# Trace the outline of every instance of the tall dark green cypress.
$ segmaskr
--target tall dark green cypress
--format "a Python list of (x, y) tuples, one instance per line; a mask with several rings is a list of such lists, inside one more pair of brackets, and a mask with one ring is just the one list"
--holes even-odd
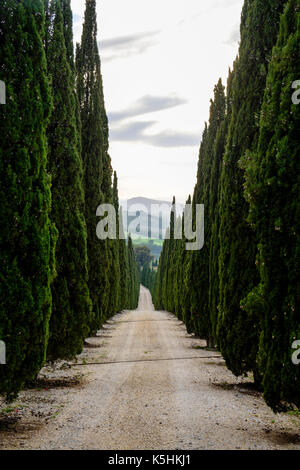
[(61, 7), (63, 18), (64, 27), (63, 27), (67, 59), (69, 64), (71, 68), (72, 72), (75, 72), (74, 44), (73, 39), (73, 16), (71, 6), (71, 0), (60, 0)]
[(125, 309), (129, 308), (129, 271), (128, 258), (127, 247), (124, 234), (123, 222), (122, 207), (120, 207), (119, 214), (119, 253), (120, 275), (120, 303), (121, 309)]
[(143, 268), (141, 276), (141, 283), (150, 290), (151, 295), (153, 296), (155, 283), (156, 275), (156, 271), (149, 266), (147, 266)]
[[(177, 216), (175, 223), (175, 233), (177, 234), (181, 233), (182, 238), (175, 237), (174, 245), (173, 266), (173, 275), (172, 273), (173, 281), (173, 286), (171, 289), (171, 296), (173, 293), (173, 311), (177, 316), (178, 318), (182, 319), (181, 310), (182, 286), (182, 255), (185, 248), (185, 242), (183, 238), (183, 221), (181, 216)], [(154, 278), (157, 276), (153, 276)]]
[(210, 179), (210, 189), (209, 214), (208, 216), (211, 229), (210, 240), (206, 241), (209, 243), (209, 280), (208, 305), (210, 320), (210, 334), (212, 338), (216, 339), (217, 335), (218, 303), (219, 305), (219, 253), (220, 247), (219, 238), (220, 216), (219, 206), (220, 202), (220, 181), (223, 158), (228, 127), (231, 117), (232, 82), (233, 77), (233, 73), (229, 70), (227, 85), (226, 107), (224, 120), (222, 121), (216, 134), (215, 141), (213, 145), (213, 158)]
[[(71, 70), (74, 75), (75, 80), (76, 78), (76, 73), (74, 52), (73, 29), (73, 15), (71, 7), (71, 0), (60, 0), (61, 8), (63, 16), (64, 26), (64, 35), (67, 57)], [(82, 158), (81, 135), (82, 128), (81, 125), (81, 121), (79, 101), (77, 93), (76, 86), (73, 86), (73, 89), (75, 104), (76, 125), (77, 129), (76, 136), (78, 152), (80, 156), (82, 167)], [(84, 185), (84, 178), (83, 180), (83, 187)]]
[[(186, 250), (185, 244), (187, 241), (184, 237), (184, 242), (182, 248), (181, 257), (182, 255), (182, 274), (181, 272), (182, 285), (181, 300), (180, 302), (182, 314), (182, 319), (186, 326), (188, 333), (192, 333), (196, 331), (195, 330), (191, 315), (191, 309), (192, 301), (190, 293), (190, 285), (192, 277), (192, 258), (193, 252)], [(191, 205), (193, 201), (190, 194), (186, 202), (186, 205)], [(186, 220), (188, 225), (192, 224), (192, 220)], [(188, 215), (183, 215), (183, 225), (185, 220)], [(189, 217), (192, 217), (192, 214), (189, 214)]]
[[(217, 336), (218, 343), (230, 369), (237, 375), (253, 371), (255, 379), (262, 384), (266, 401), (276, 412), (299, 404), (299, 366), (292, 362), (292, 355), (300, 357), (294, 350), (300, 337), (299, 296), (299, 206), (299, 116), (298, 91), (291, 99), (299, 78), (300, 0), (289, 0), (281, 20), (279, 37), (272, 56), (272, 46), (276, 43), (280, 14), (286, 2), (245, 1), (242, 17), (240, 52), (232, 73), (229, 72), (226, 109), (223, 95), (220, 117), (216, 126), (211, 112), (210, 124), (204, 131), (200, 153), (197, 183), (192, 204), (207, 202), (209, 208), (210, 226), (206, 227), (206, 238), (209, 242), (209, 259), (186, 252), (175, 243), (172, 248), (169, 240), (165, 241), (159, 264), (154, 295), (156, 309), (172, 307), (177, 315), (185, 321), (188, 331), (203, 334), (203, 298), (204, 274), (209, 267), (208, 327), (213, 336)], [(245, 197), (243, 201), (243, 170), (246, 170)], [(177, 299), (179, 282), (181, 286), (181, 299)]]
[(128, 309), (136, 309), (138, 304), (140, 284), (139, 273), (139, 269), (136, 262), (134, 250), (132, 240), (130, 234), (128, 237), (128, 255), (129, 277), (129, 302)]
[(87, 229), (89, 284), (90, 295), (93, 303), (94, 316), (90, 324), (91, 331), (96, 331), (109, 315), (110, 291), (109, 275), (110, 265), (110, 255), (107, 241), (97, 239), (96, 228), (98, 221), (96, 214), (97, 207), (106, 201), (103, 191), (106, 187), (107, 179), (104, 179), (104, 168), (108, 143), (107, 138), (108, 129), (105, 111), (103, 105), (103, 92), (100, 60), (97, 41), (96, 0), (86, 0), (86, 8), (81, 43), (77, 48), (76, 62), (77, 84), (77, 90), (81, 114), (82, 132), (82, 157), (84, 173), (85, 214)]
[(51, 297), (50, 284), (53, 267), (53, 248), (55, 231), (50, 222), (49, 215), (51, 205), (50, 178), (46, 171), (46, 129), (51, 107), (51, 98), (48, 84), (46, 60), (43, 46), (44, 26), (44, 19), (43, 3), (39, 0), (25, 0), (21, 2), (3, 0), (0, 4), (1, 27), (0, 32), (0, 79), (5, 82), (7, 92), (6, 105), (0, 105), (0, 132), (1, 136), (0, 149), (0, 218), (1, 222), (0, 253), (1, 274), (0, 279), (0, 339), (5, 341), (7, 349), (7, 364), (0, 367), (0, 393), (6, 393), (9, 398), (15, 395), (27, 380), (33, 379), (44, 364), (49, 333), (49, 321), (51, 310)]
[(279, 20), (285, 1), (281, 0), (246, 0), (243, 8), (241, 26), (241, 39), (238, 59), (235, 64), (233, 84), (232, 113), (227, 140), (221, 177), (220, 222), (220, 251), (219, 262), (220, 284), (220, 301), (217, 333), (219, 346), (229, 368), (234, 374), (239, 375), (252, 371), (258, 381), (256, 357), (258, 348), (259, 318), (247, 315), (241, 307), (241, 301), (259, 281), (255, 264), (256, 254), (256, 238), (246, 221), (248, 213), (248, 204), (243, 198), (243, 173), (237, 164), (247, 150), (255, 148), (258, 140), (259, 116), (265, 87), (268, 64), (279, 29)]
[[(116, 209), (118, 194), (114, 194), (114, 189), (112, 185), (112, 177), (113, 171), (111, 163), (111, 159), (109, 153), (109, 131), (107, 114), (105, 107), (102, 77), (100, 72), (100, 107), (103, 142), (102, 165), (102, 180), (101, 189), (105, 202), (114, 205)], [(105, 319), (113, 315), (118, 309), (119, 296), (120, 278), (118, 253), (117, 244), (117, 240), (106, 239), (106, 246), (108, 261), (108, 279), (109, 285), (107, 293), (107, 310), (104, 314), (104, 319)]]
[[(201, 310), (202, 306), (198, 305), (201, 280), (201, 276), (199, 277), (198, 267), (199, 261), (199, 253), (191, 251), (188, 251), (185, 256), (184, 271), (184, 287), (186, 294), (186, 302), (183, 314), (187, 327), (189, 333), (193, 332), (199, 336), (203, 337), (207, 337), (207, 330), (205, 323), (203, 312)], [(193, 221), (190, 222), (195, 230), (195, 212), (196, 204), (199, 204), (202, 197), (201, 192), (204, 187), (204, 182), (205, 174), (204, 170), (205, 156), (207, 152), (208, 140), (208, 126), (206, 122), (204, 128), (202, 136), (199, 152), (197, 174), (197, 182), (194, 189), (193, 197), (190, 201), (193, 209)]]
[[(190, 314), (190, 283), (192, 275), (191, 262), (191, 252), (186, 250), (186, 242), (189, 242), (184, 236), (184, 218), (176, 217), (175, 206), (175, 198), (174, 196), (170, 218), (170, 227), (167, 229), (162, 251), (160, 257), (157, 272), (153, 275), (154, 279), (154, 287), (152, 288), (154, 305), (157, 310), (168, 310), (173, 312), (181, 319), (185, 322), (188, 332), (194, 331)], [(191, 205), (191, 196), (188, 197), (187, 204)], [(182, 234), (182, 238), (177, 238), (180, 231)]]
[(116, 215), (116, 240), (109, 240), (109, 245), (111, 252), (111, 268), (110, 272), (111, 282), (111, 308), (112, 314), (122, 309), (121, 298), (121, 284), (120, 259), (120, 250), (119, 243), (120, 245), (119, 234), (119, 208), (118, 187), (118, 183), (117, 174), (118, 173), (114, 172), (113, 185), (112, 198), (113, 196), (113, 205), (115, 209)]
[(158, 310), (162, 310), (165, 308), (163, 302), (163, 294), (164, 280), (166, 265), (166, 258), (167, 240), (164, 240), (162, 251), (160, 256), (158, 269), (157, 274), (155, 287), (154, 292), (154, 304), (156, 309)]
[(74, 94), (75, 79), (73, 71), (69, 63), (64, 33), (64, 22), (60, 4), (60, 0), (52, 0), (50, 7), (53, 17), (50, 15), (47, 52), (48, 70), (51, 77), (53, 101), (53, 112), (47, 132), (48, 140), (48, 169), (52, 179), (52, 206), (51, 217), (57, 227), (59, 234), (56, 249), (56, 264), (57, 276), (52, 285), (53, 307), (50, 325), (50, 339), (47, 353), (48, 359), (71, 358), (81, 352), (84, 340), (88, 333), (92, 310), (88, 287), (87, 252), (87, 235), (84, 212), (83, 175), (81, 157), (78, 150), (78, 132), (76, 118), (76, 100)]
[(204, 204), (205, 224), (205, 236), (204, 247), (200, 250), (192, 252), (193, 274), (193, 281), (191, 285), (191, 292), (192, 299), (191, 312), (194, 324), (195, 332), (200, 336), (205, 338), (210, 346), (214, 346), (214, 338), (210, 319), (209, 300), (209, 257), (213, 215), (210, 211), (211, 205), (211, 201), (214, 196), (211, 186), (211, 175), (214, 157), (213, 151), (217, 135), (225, 116), (225, 98), (224, 87), (220, 78), (214, 89), (214, 98), (211, 102), (208, 126), (206, 131), (200, 148), (197, 181), (194, 193), (193, 204), (194, 208), (198, 204)]
[(174, 238), (175, 226), (176, 208), (176, 204), (175, 197), (173, 197), (171, 210), (170, 215), (170, 224), (168, 233), (169, 237), (165, 241), (165, 258), (166, 268), (164, 272), (163, 283), (163, 287), (162, 296), (164, 308), (169, 311), (173, 311), (174, 307), (173, 302), (174, 298), (172, 290), (173, 290), (172, 280), (173, 276), (173, 272), (174, 250)]
[(245, 194), (250, 206), (249, 221), (256, 231), (259, 247), (258, 265), (260, 276), (260, 284), (253, 289), (244, 303), (247, 315), (258, 315), (261, 319), (262, 330), (260, 340), (258, 360), (266, 402), (277, 412), (286, 408), (288, 404), (300, 407), (300, 367), (292, 362), (292, 345), (295, 340), (300, 340), (300, 283), (299, 279), (300, 263), (300, 198), (299, 194), (300, 180), (300, 168), (299, 164), (300, 146), (299, 136), (300, 120), (300, 104), (292, 103), (293, 83), (299, 79), (300, 65), (300, 0), (289, 0), (281, 20), (279, 37), (270, 63), (261, 115), (259, 140), (257, 150), (250, 152), (244, 157), (242, 165), (246, 170)]

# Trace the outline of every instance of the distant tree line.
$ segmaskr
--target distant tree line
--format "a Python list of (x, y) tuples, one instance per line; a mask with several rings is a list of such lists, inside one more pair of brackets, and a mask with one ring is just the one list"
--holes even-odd
[(140, 273), (141, 284), (148, 288), (153, 296), (156, 278), (156, 271), (154, 268), (154, 264), (156, 264), (154, 261), (154, 255), (152, 255), (150, 247), (145, 245), (135, 246), (135, 254), (138, 265), (139, 265)]
[(150, 266), (146, 266), (148, 267), (143, 268), (141, 275), (141, 284), (149, 289), (152, 296), (154, 295), (154, 290), (155, 286), (156, 278), (157, 271), (151, 267)]
[(96, 209), (102, 202), (115, 204), (118, 227), (123, 224), (118, 199), (117, 175), (113, 174), (109, 152), (108, 120), (105, 109), (100, 60), (97, 43), (96, 0), (87, 0), (81, 43), (77, 45), (74, 58), (72, 14), (70, 0), (3, 0), (0, 4), (0, 79), (6, 83), (6, 105), (0, 106), (0, 193), (0, 214), (1, 224), (0, 247), (0, 339), (6, 343), (6, 365), (0, 366), (0, 393), (13, 398), (26, 382), (35, 378), (46, 360), (70, 359), (81, 352), (85, 338), (96, 332), (109, 317), (119, 310), (136, 308), (139, 294), (139, 275), (131, 240), (99, 240), (96, 235), (97, 218)]
[(300, 150), (300, 105), (292, 97), (295, 80), (300, 80), (300, 0), (245, 0), (241, 20), (241, 37), (238, 57), (229, 73), (226, 92), (221, 80), (216, 84), (210, 107), (209, 122), (205, 125), (200, 149), (196, 184), (193, 195), (186, 203), (205, 204), (205, 245), (201, 251), (185, 251), (185, 240), (174, 240), (175, 226), (184, 222), (171, 213), (169, 240), (165, 240), (160, 260), (155, 288), (154, 299), (156, 308), (170, 310), (185, 322), (188, 331), (206, 339), (209, 346), (216, 345), (225, 359), (228, 368), (237, 376), (252, 373), (257, 384), (263, 391), (266, 402), (275, 411), (284, 410), (291, 406), (300, 406), (300, 367), (292, 363), (293, 342), (300, 339), (300, 226), (299, 160)]

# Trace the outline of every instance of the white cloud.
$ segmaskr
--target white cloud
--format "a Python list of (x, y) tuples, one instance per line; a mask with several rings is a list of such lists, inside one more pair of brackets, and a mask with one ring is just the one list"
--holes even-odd
[(109, 112), (109, 118), (110, 122), (120, 121), (127, 118), (139, 116), (172, 108), (188, 103), (186, 102), (188, 101), (173, 94), (167, 96), (158, 96), (146, 95), (142, 97), (130, 106), (123, 110), (115, 112)]
[(138, 122), (136, 121), (111, 127), (110, 132), (110, 136), (112, 140), (120, 142), (122, 141), (135, 143), (139, 142), (148, 145), (159, 147), (179, 148), (182, 147), (193, 147), (199, 144), (200, 138), (198, 133), (191, 133), (167, 129), (158, 133), (150, 134), (146, 133), (147, 129), (151, 128), (157, 122), (153, 121), (144, 121)]
[(157, 43), (157, 37), (160, 31), (148, 31), (150, 32), (139, 33), (123, 36), (119, 36), (105, 40), (99, 41), (99, 48), (102, 53), (102, 60), (106, 62), (119, 59), (125, 59), (133, 55), (136, 55), (144, 53), (151, 47)]

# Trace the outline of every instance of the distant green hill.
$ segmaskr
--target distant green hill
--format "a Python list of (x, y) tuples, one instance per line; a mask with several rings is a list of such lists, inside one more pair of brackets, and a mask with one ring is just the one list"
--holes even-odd
[[(136, 245), (144, 245), (149, 246), (153, 255), (158, 259), (162, 249), (163, 241), (166, 230), (168, 228), (170, 219), (170, 213), (172, 205), (169, 201), (156, 200), (143, 197), (136, 197), (126, 200), (122, 200), (120, 201), (123, 211), (124, 231), (126, 236), (131, 232), (133, 243)], [(183, 211), (183, 204), (177, 204), (177, 212), (180, 213)]]

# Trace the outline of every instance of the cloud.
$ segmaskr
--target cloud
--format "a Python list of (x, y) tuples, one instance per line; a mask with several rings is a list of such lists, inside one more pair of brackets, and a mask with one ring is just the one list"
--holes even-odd
[(198, 134), (186, 133), (178, 131), (169, 130), (165, 130), (155, 135), (148, 137), (149, 141), (149, 144), (154, 146), (161, 147), (181, 147), (198, 146), (200, 142), (200, 138)]
[(137, 142), (157, 147), (163, 147), (167, 148), (176, 147), (183, 147), (198, 146), (200, 141), (199, 134), (187, 133), (171, 130), (165, 130), (159, 133), (151, 135), (145, 133), (146, 130), (157, 123), (154, 121), (145, 121), (141, 122), (133, 122), (119, 126), (120, 127), (112, 126), (110, 133), (110, 138), (114, 141)]
[(153, 46), (157, 43), (157, 36), (161, 31), (149, 31), (147, 32), (138, 33), (130, 35), (116, 37), (100, 41), (99, 43), (99, 47), (102, 54), (103, 60), (107, 62), (118, 59), (127, 58), (133, 55), (143, 54), (146, 50)]
[(212, 9), (217, 8), (228, 8), (228, 6), (230, 6), (241, 3), (241, 0), (214, 0), (214, 1), (211, 6)]
[(235, 5), (240, 4), (242, 0), (215, 0), (211, 2), (210, 3), (209, 7), (204, 11), (206, 12), (210, 12), (214, 10), (219, 9), (228, 8)]
[(230, 35), (227, 40), (223, 41), (223, 44), (232, 46), (238, 44), (240, 40), (240, 27), (237, 23), (233, 29), (230, 34)]
[(137, 100), (129, 109), (118, 112), (113, 112), (109, 113), (109, 118), (110, 122), (115, 122), (123, 120), (128, 118), (137, 116), (168, 109), (182, 105), (187, 103), (188, 101), (175, 95), (165, 96), (158, 96), (146, 95)]
[(148, 121), (142, 122), (134, 122), (123, 125), (119, 127), (112, 127), (110, 130), (110, 136), (111, 140), (120, 141), (143, 141), (144, 131), (156, 123), (155, 121)]
[(183, 25), (184, 24), (197, 21), (199, 17), (202, 17), (216, 10), (223, 9), (227, 9), (232, 6), (240, 4), (244, 0), (210, 0), (210, 2), (203, 2), (203, 8), (198, 11), (200, 12), (195, 15), (191, 16), (190, 16), (185, 19), (180, 20), (177, 24), (176, 26), (179, 27)]

